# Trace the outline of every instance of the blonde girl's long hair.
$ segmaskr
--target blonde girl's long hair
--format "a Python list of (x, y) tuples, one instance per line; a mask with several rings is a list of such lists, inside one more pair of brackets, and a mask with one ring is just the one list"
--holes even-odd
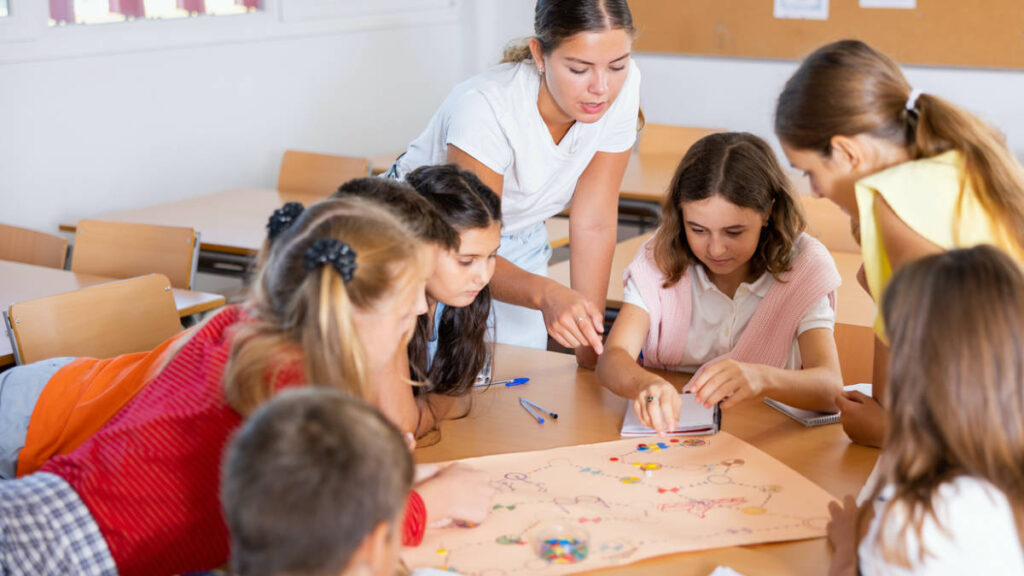
[[(999, 249), (984, 245), (970, 249), (949, 251), (913, 262), (896, 274), (883, 296), (882, 311), (892, 345), (886, 401), (890, 417), (890, 430), (879, 460), (880, 479), (869, 502), (873, 502), (888, 485), (895, 490), (879, 522), (894, 539), (885, 540), (880, 529), (877, 543), (888, 561), (908, 566), (910, 559), (904, 543), (910, 531), (922, 542), (922, 526), (929, 515), (938, 523), (934, 499), (940, 485), (963, 475), (987, 481), (1005, 495), (1012, 508), (1019, 540), (1024, 547), (1024, 354), (1024, 276), (1011, 258)], [(861, 509), (861, 522), (871, 505)], [(929, 552), (921, 547), (919, 561)]]
[[(243, 415), (250, 413), (274, 394), (273, 384), (282, 370), (294, 369), (297, 363), (304, 371), (305, 381), (336, 388), (364, 399), (371, 398), (364, 350), (353, 323), (353, 310), (369, 310), (381, 299), (411, 284), (414, 278), (423, 275), (423, 253), (413, 236), (396, 217), (373, 202), (353, 198), (341, 200), (325, 200), (308, 207), (290, 228), (272, 242), (244, 307), (254, 321), (242, 324), (235, 335), (224, 377), (226, 398), (231, 406)], [(348, 282), (329, 264), (306, 270), (306, 253), (319, 239), (334, 238), (348, 245), (355, 253), (355, 271)]]
[(999, 230), (1019, 251), (1024, 248), (1024, 172), (998, 131), (968, 112), (937, 96), (925, 93), (919, 95), (909, 111), (907, 105), (913, 90), (895, 61), (860, 41), (843, 40), (822, 47), (807, 57), (787, 83), (777, 102), (774, 130), (783, 143), (796, 149), (816, 151), (826, 156), (831, 153), (830, 140), (835, 135), (871, 134), (905, 148), (913, 159), (929, 158), (950, 150), (958, 150), (964, 158), (964, 173), (980, 203)]
[(769, 217), (767, 223), (761, 231), (757, 248), (750, 261), (751, 275), (759, 276), (766, 271), (775, 277), (791, 268), (796, 255), (794, 249), (798, 237), (805, 227), (805, 220), (800, 205), (792, 193), (790, 181), (783, 172), (769, 145), (757, 136), (747, 133), (717, 133), (706, 136), (690, 147), (678, 166), (662, 206), (662, 221), (651, 244), (654, 258), (659, 269), (666, 278), (663, 287), (667, 288), (677, 283), (690, 265), (702, 265), (688, 244), (682, 208), (685, 203), (703, 200), (713, 196), (720, 196), (731, 203)]

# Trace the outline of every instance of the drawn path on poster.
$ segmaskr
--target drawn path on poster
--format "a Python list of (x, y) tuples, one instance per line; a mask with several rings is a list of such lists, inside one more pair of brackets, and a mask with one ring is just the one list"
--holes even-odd
[[(562, 574), (625, 564), (656, 556), (697, 550), (824, 537), (831, 495), (778, 460), (723, 431), (715, 436), (666, 439), (636, 439), (469, 459), (464, 462), (489, 473), (497, 493), (488, 518), (477, 527), (451, 527), (430, 530), (421, 546), (403, 550), (402, 556), (408, 568), (434, 568), (490, 576), (522, 574)], [(556, 524), (568, 528), (583, 528), (589, 536), (588, 557), (573, 564), (547, 563), (536, 555), (532, 540), (538, 531)]]

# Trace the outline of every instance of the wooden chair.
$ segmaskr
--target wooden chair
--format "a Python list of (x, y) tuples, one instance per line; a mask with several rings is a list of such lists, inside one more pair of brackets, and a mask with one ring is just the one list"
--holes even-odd
[(71, 271), (117, 278), (128, 278), (151, 273), (165, 274), (176, 288), (191, 289), (198, 261), (199, 235), (191, 228), (90, 220), (82, 220), (77, 225), (71, 265)]
[(0, 259), (13, 261), (60, 269), (65, 267), (68, 250), (68, 241), (62, 237), (15, 226), (0, 224)]
[(182, 330), (176, 308), (172, 288), (167, 277), (159, 273), (102, 284), (58, 295), (13, 304), (3, 312), (17, 363), (24, 364), (59, 356), (83, 356), (106, 358), (126, 353), (150, 350)]
[(727, 131), (723, 129), (657, 124), (648, 123), (644, 127), (639, 138), (638, 153), (642, 155), (671, 155), (681, 158), (696, 141), (710, 134)]
[(281, 165), (277, 187), (281, 191), (314, 194), (326, 197), (335, 192), (340, 185), (352, 179), (369, 175), (370, 165), (369, 159), (352, 157), (311, 153), (291, 150), (286, 150)]

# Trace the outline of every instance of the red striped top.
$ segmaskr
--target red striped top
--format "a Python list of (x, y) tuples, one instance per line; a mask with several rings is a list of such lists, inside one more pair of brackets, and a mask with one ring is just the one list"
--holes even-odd
[[(90, 511), (106, 541), (120, 573), (125, 576), (170, 574), (214, 568), (227, 562), (229, 539), (219, 500), (221, 454), (231, 434), (241, 423), (241, 416), (225, 402), (221, 378), (228, 359), (232, 337), (238, 324), (248, 318), (240, 308), (230, 306), (206, 323), (136, 397), (94, 435), (73, 452), (50, 460), (41, 470), (62, 476), (77, 492)], [(293, 363), (276, 374), (275, 390), (298, 384), (302, 381), (301, 367)], [(404, 534), (414, 540), (421, 539), (423, 519), (406, 517)], [(422, 505), (414, 508), (425, 517)]]

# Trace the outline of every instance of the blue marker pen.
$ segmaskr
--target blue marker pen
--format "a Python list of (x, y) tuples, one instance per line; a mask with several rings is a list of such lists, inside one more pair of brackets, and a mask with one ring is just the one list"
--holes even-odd
[(492, 382), (491, 385), (499, 385), (503, 384), (507, 387), (517, 386), (528, 383), (530, 379), (523, 377), (525, 378), (506, 379)]

